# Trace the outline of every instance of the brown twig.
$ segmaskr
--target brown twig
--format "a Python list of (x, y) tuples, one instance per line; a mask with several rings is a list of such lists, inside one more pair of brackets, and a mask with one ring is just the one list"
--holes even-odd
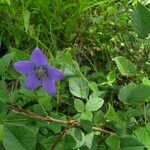
[[(49, 116), (47, 117), (43, 117), (31, 112), (32, 111), (30, 111), (23, 109), (19, 106), (12, 105), (8, 105), (7, 108), (13, 112), (17, 114), (22, 115), (36, 119), (38, 119), (42, 121), (49, 122), (53, 122), (66, 125), (69, 128), (75, 127), (76, 128), (82, 128), (82, 125), (81, 127), (80, 123), (73, 119), (71, 120), (65, 121), (67, 120), (62, 120), (54, 118)], [(113, 134), (115, 133), (110, 131), (97, 127), (93, 127), (92, 130), (102, 132), (108, 134)]]

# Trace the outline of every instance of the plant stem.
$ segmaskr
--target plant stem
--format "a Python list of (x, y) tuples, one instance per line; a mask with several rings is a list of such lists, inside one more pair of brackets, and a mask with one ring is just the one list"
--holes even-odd
[[(71, 120), (62, 120), (58, 119), (48, 116), (46, 117), (40, 116), (30, 111), (23, 109), (19, 106), (9, 105), (7, 105), (7, 108), (13, 112), (17, 114), (22, 115), (33, 118), (34, 119), (38, 119), (42, 121), (51, 122), (53, 122), (66, 125), (68, 127), (73, 128), (71, 127), (78, 128), (82, 128), (81, 124), (77, 121), (73, 119)], [(102, 128), (98, 127), (93, 127), (92, 129), (93, 131), (97, 131), (102, 132), (108, 134), (115, 134), (114, 132), (106, 130)]]

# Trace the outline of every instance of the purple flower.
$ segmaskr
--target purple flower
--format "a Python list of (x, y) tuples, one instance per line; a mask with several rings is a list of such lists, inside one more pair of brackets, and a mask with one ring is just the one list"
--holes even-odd
[(48, 93), (53, 96), (56, 96), (56, 92), (55, 81), (57, 81), (63, 78), (64, 76), (64, 74), (59, 70), (53, 67), (48, 65), (48, 62), (45, 56), (38, 47), (36, 48), (35, 48), (31, 55), (31, 61), (19, 61), (14, 64), (13, 65), (16, 71), (22, 74), (28, 75), (24, 83), (24, 85), (27, 89), (32, 90), (37, 88), (42, 85), (46, 91)]

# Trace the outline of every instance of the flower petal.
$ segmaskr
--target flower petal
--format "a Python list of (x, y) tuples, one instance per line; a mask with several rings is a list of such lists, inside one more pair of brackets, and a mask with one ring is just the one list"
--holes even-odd
[(34, 74), (30, 74), (30, 76), (29, 74), (24, 83), (25, 88), (28, 88), (26, 89), (32, 90), (37, 88), (41, 85), (41, 81), (39, 79), (38, 80)]
[(14, 62), (13, 66), (17, 72), (21, 73), (22, 74), (28, 74), (32, 72), (33, 72), (35, 65), (33, 62), (27, 61), (19, 61), (15, 63)]
[(52, 96), (56, 96), (56, 91), (55, 82), (53, 81), (49, 78), (45, 79), (43, 82), (43, 86), (47, 93), (51, 95)]
[(50, 77), (53, 81), (57, 81), (62, 79), (64, 76), (63, 72), (62, 71), (50, 66), (48, 66), (48, 73)]
[(37, 46), (32, 53), (31, 55), (31, 59), (35, 64), (40, 65), (47, 65), (48, 64), (47, 60), (45, 56), (42, 52)]

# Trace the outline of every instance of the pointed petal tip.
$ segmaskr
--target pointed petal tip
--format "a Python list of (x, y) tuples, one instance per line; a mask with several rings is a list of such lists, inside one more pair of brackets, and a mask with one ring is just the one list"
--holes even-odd
[(36, 47), (33, 51), (31, 55), (31, 59), (35, 64), (40, 65), (47, 65), (48, 63), (47, 59), (43, 53), (40, 49), (41, 48)]
[(19, 61), (15, 63), (14, 62), (13, 66), (15, 70), (21, 74), (28, 74), (32, 72), (34, 68), (34, 64), (32, 62), (28, 61)]
[(63, 79), (65, 75), (64, 74), (62, 71), (54, 67), (50, 66), (48, 66), (48, 70), (49, 74), (52, 79), (52, 80), (57, 81), (62, 79), (62, 77)]
[(56, 96), (56, 91), (55, 82), (48, 78), (43, 82), (43, 87), (48, 94), (52, 96)]
[(41, 51), (39, 47), (37, 47), (33, 50), (37, 51), (35, 50)]

